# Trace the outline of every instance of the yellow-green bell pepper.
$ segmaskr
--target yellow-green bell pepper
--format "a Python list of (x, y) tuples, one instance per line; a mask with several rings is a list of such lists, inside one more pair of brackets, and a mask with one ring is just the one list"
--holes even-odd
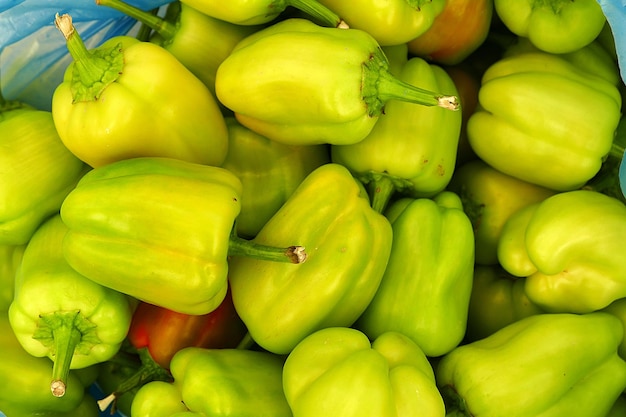
[(475, 265), (467, 321), (467, 328), (464, 342), (471, 342), (489, 336), (507, 325), (529, 316), (544, 313), (544, 310), (530, 300), (524, 290), (525, 278), (511, 275), (499, 265)]
[(342, 165), (329, 163), (321, 166), (308, 175), (285, 203), (263, 227), (252, 241), (261, 245), (280, 246), (289, 240), (307, 248), (307, 261), (300, 265), (279, 264), (245, 257), (231, 257), (229, 275), (235, 309), (246, 325), (253, 340), (264, 349), (277, 354), (287, 354), (301, 340), (314, 331), (331, 326), (351, 326), (363, 312), (373, 297), (381, 281), (391, 251), (392, 229), (388, 219), (372, 209), (363, 186)]
[(314, 332), (299, 343), (287, 357), (283, 371), (283, 383), (285, 395), (295, 417), (341, 416), (346, 417), (374, 416), (381, 417), (443, 417), (445, 413), (443, 399), (436, 386), (433, 368), (417, 344), (400, 332), (385, 332), (372, 341), (363, 333), (355, 329), (342, 327), (330, 327)]
[(474, 263), (474, 240), (471, 222), (463, 210), (460, 198), (454, 193), (446, 191), (430, 199), (400, 199), (391, 204), (385, 214), (390, 220), (393, 230), (393, 240), (390, 258), (380, 285), (373, 299), (355, 325), (372, 340), (388, 330), (400, 332), (413, 340), (429, 357), (438, 357), (450, 351), (460, 343), (465, 335), (472, 283)]
[(447, 189), (456, 193), (462, 198), (463, 208), (469, 217), (473, 226), (475, 245), (475, 263), (482, 265), (494, 265), (498, 264), (497, 247), (504, 223), (516, 211), (526, 206), (543, 200), (557, 192), (519, 179), (506, 174), (490, 166), (482, 160), (475, 159), (465, 163), (456, 169)]
[[(63, 245), (63, 253), (69, 264), (77, 271), (94, 281), (143, 301), (182, 313), (198, 315), (210, 313), (220, 305), (227, 293), (228, 256), (251, 247), (246, 241), (233, 235), (234, 222), (241, 209), (242, 183), (233, 173), (223, 168), (198, 164), (170, 158), (144, 157), (120, 161), (96, 168), (86, 174), (65, 200), (61, 208), (61, 217), (69, 229)], [(258, 256), (268, 256), (273, 260), (300, 262), (305, 259), (299, 248), (261, 248), (257, 245), (251, 249)]]
[(498, 247), (498, 258), (502, 266), (510, 273), (519, 277), (526, 277), (524, 290), (531, 301), (550, 312), (563, 312), (586, 313), (604, 308), (617, 299), (626, 297), (626, 257), (620, 255), (626, 238), (626, 206), (619, 200), (601, 193), (585, 190), (577, 190), (555, 194), (540, 202), (526, 207), (513, 214), (504, 225)]
[(566, 53), (580, 49), (596, 39), (606, 24), (606, 19), (597, 0), (549, 0), (494, 0), (495, 11), (500, 19), (509, 30), (519, 36), (528, 38), (535, 45), (542, 50), (553, 53)]
[(98, 167), (118, 160), (146, 156), (170, 157), (210, 165), (222, 164), (227, 151), (228, 141), (227, 129), (220, 108), (208, 87), (201, 81), (173, 55), (162, 47), (150, 42), (142, 42), (130, 36), (120, 36), (109, 39), (96, 48), (88, 50), (73, 25), (69, 14), (56, 17), (55, 23), (64, 36), (73, 61), (65, 71), (63, 80), (55, 89), (52, 99), (52, 116), (60, 138), (72, 153), (92, 167)]
[(438, 106), (458, 110), (458, 98), (426, 90), (403, 82), (392, 75), (388, 69), (389, 63), (380, 46), (371, 35), (362, 30), (321, 27), (306, 19), (292, 18), (274, 24), (243, 39), (218, 68), (216, 78), (216, 96), (224, 106), (233, 111), (240, 123), (267, 138), (289, 144), (352, 144), (363, 140), (374, 126), (389, 100), (402, 100), (428, 106)]
[(283, 392), (282, 375), (284, 358), (267, 352), (241, 349), (206, 349), (194, 347), (187, 347), (177, 352), (172, 359), (171, 372), (174, 379), (173, 383), (156, 381), (143, 385), (136, 393), (131, 406), (131, 416), (136, 417), (151, 417), (198, 416), (225, 417), (254, 416), (291, 417), (292, 414)]
[(68, 377), (68, 390), (62, 398), (50, 395), (50, 385), (49, 378), (52, 371), (52, 364), (48, 358), (35, 357), (24, 350), (14, 333), (9, 321), (7, 314), (3, 312), (0, 316), (0, 352), (2, 352), (2, 361), (0, 361), (0, 377), (5, 385), (4, 389), (0, 390), (0, 411), (9, 417), (98, 417), (98, 409), (95, 399), (90, 397), (86, 392), (87, 387), (94, 381), (99, 371), (94, 367), (71, 371)]
[(242, 190), (241, 211), (236, 221), (236, 230), (238, 235), (252, 239), (283, 204), (307, 175), (316, 168), (331, 161), (327, 145), (314, 145), (304, 146), (288, 145), (270, 140), (243, 126), (233, 117), (227, 117), (226, 121), (229, 133), (229, 149), (225, 160), (221, 167), (233, 172), (242, 182)]
[(567, 191), (579, 188), (597, 173), (610, 150), (619, 120), (622, 101), (618, 87), (604, 78), (589, 73), (563, 58), (553, 54), (537, 52), (517, 54), (498, 60), (485, 71), (479, 93), (480, 108), (468, 120), (467, 131), (469, 143), (480, 158), (499, 171), (528, 182), (558, 191)]
[(0, 150), (0, 165), (2, 169), (2, 181), (0, 187), (0, 245), (24, 245), (43, 221), (58, 211), (64, 198), (75, 185), (86, 170), (86, 166), (64, 146), (56, 130), (51, 112), (39, 110), (17, 101), (5, 101), (0, 94), (0, 136), (3, 144)]
[(596, 312), (582, 315), (564, 313), (535, 315), (516, 321), (484, 339), (460, 346), (442, 358), (435, 369), (436, 380), (445, 399), (447, 416), (516, 417), (605, 417), (626, 386), (626, 362), (618, 356), (617, 348), (624, 336), (620, 321), (608, 313)]
[(44, 380), (50, 387), (48, 395), (62, 397), (68, 392), (69, 375), (70, 369), (83, 369), (110, 359), (118, 352), (128, 332), (135, 304), (128, 296), (94, 282), (72, 269), (63, 256), (62, 244), (68, 230), (58, 214), (41, 225), (30, 240), (24, 252), (16, 277), (14, 299), (10, 305), (8, 315), (13, 332), (25, 351), (36, 357), (47, 357), (54, 362), (51, 375)]
[(444, 9), (446, 0), (393, 0), (389, 1), (367, 0), (353, 0), (349, 1), (339, 0), (317, 0), (340, 16), (352, 28), (363, 30), (371, 34), (381, 46), (399, 45), (410, 41), (425, 33), (432, 25), (435, 19)]
[[(427, 107), (397, 100), (393, 100), (385, 105), (384, 111), (369, 134), (360, 142), (349, 145), (331, 145), (331, 155), (333, 162), (339, 163), (349, 168), (353, 174), (369, 187), (373, 206), (376, 211), (382, 212), (391, 198), (396, 194), (413, 197), (431, 197), (445, 189), (454, 172), (462, 120), (462, 112), (452, 112), (440, 107)], [(459, 95), (452, 79), (443, 68), (430, 64), (422, 58), (415, 57), (408, 59), (406, 54), (399, 58), (401, 70), (396, 74), (401, 81), (429, 90), (438, 91), (452, 95)]]

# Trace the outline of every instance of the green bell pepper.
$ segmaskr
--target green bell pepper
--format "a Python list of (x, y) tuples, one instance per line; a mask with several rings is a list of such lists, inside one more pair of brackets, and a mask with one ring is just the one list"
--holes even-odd
[(17, 270), (20, 264), (26, 245), (2, 245), (0, 248), (0, 314), (7, 311), (14, 297), (15, 279)]
[[(455, 165), (463, 112), (452, 112), (439, 107), (417, 106), (411, 103), (394, 100), (386, 104), (384, 111), (369, 134), (360, 142), (345, 146), (335, 145), (331, 147), (332, 160), (349, 168), (354, 175), (370, 187), (373, 208), (381, 213), (395, 193), (415, 197), (431, 197), (444, 189), (452, 177)], [(417, 57), (407, 59), (405, 54), (401, 70), (397, 75), (400, 80), (411, 85), (452, 95), (459, 95), (454, 82), (445, 70)]]
[(117, 36), (106, 41), (96, 48), (88, 50), (73, 25), (70, 15), (56, 17), (55, 23), (65, 38), (68, 49), (73, 59), (65, 71), (63, 80), (55, 89), (52, 99), (52, 114), (57, 131), (64, 144), (72, 153), (92, 167), (97, 167), (122, 159), (145, 156), (170, 157), (210, 165), (220, 165), (224, 160), (228, 145), (227, 129), (220, 108), (208, 87), (167, 50), (153, 43), (140, 41), (130, 36)]
[(380, 285), (373, 299), (354, 326), (372, 339), (388, 331), (400, 332), (412, 339), (424, 352), (427, 356), (436, 357), (447, 353), (459, 344), (465, 335), (472, 283), (474, 263), (474, 241), (471, 223), (463, 211), (460, 198), (448, 190), (430, 199), (401, 199), (393, 203), (386, 212), (393, 229), (393, 239), (390, 257)]
[(120, 0), (97, 0), (98, 4), (116, 9), (137, 20), (154, 30), (154, 34), (150, 37), (150, 41), (163, 47), (171, 53), (208, 87), (212, 94), (215, 94), (215, 74), (220, 63), (226, 58), (237, 43), (248, 35), (259, 29), (261, 26), (248, 26), (236, 25), (210, 16), (180, 1), (169, 3), (164, 17), (147, 12), (132, 6)]
[(371, 34), (381, 46), (404, 44), (422, 35), (432, 26), (435, 19), (444, 9), (447, 0), (394, 0), (390, 1), (366, 0), (353, 0), (349, 1), (339, 0), (317, 0), (323, 4), (343, 18), (351, 28), (363, 30)]
[(232, 235), (235, 220), (240, 211), (242, 188), (241, 181), (231, 172), (223, 168), (198, 164), (170, 158), (146, 157), (124, 160), (94, 169), (85, 175), (65, 200), (61, 208), (61, 217), (69, 229), (63, 245), (64, 256), (74, 269), (95, 282), (132, 296), (137, 299), (181, 313), (202, 315), (211, 312), (220, 305), (227, 292), (228, 256), (236, 253), (248, 256), (266, 256), (273, 261), (303, 262), (306, 254), (301, 247), (273, 248), (254, 246), (247, 241)]
[(562, 312), (585, 313), (601, 309), (620, 298), (626, 297), (626, 257), (620, 256), (626, 237), (626, 205), (614, 198), (594, 191), (576, 190), (557, 194), (520, 210), (511, 216), (504, 225), (498, 247), (498, 257), (501, 265), (511, 274), (520, 277), (526, 277), (524, 289), (530, 300), (548, 312)]
[(524, 290), (525, 279), (511, 275), (499, 265), (475, 265), (472, 287), (468, 310), (467, 327), (465, 342), (472, 342), (489, 336), (507, 325), (529, 316), (544, 313), (543, 309), (530, 300)]
[(607, 313), (596, 312), (582, 315), (564, 313), (534, 315), (520, 320), (483, 339), (458, 347), (440, 360), (435, 371), (436, 378), (445, 401), (447, 416), (516, 417), (604, 417), (626, 386), (626, 362), (617, 355), (617, 347), (624, 336), (619, 320)]
[(0, 164), (2, 168), (2, 182), (0, 188), (0, 245), (22, 245), (26, 243), (37, 228), (45, 219), (58, 211), (63, 200), (85, 171), (85, 165), (66, 148), (61, 141), (57, 132), (50, 112), (36, 109), (18, 101), (5, 101), (0, 94), (0, 136), (2, 140), (2, 147), (0, 151)]
[(254, 25), (271, 23), (279, 17), (288, 7), (292, 7), (307, 14), (312, 19), (319, 22), (325, 26), (347, 28), (347, 26), (337, 14), (326, 7), (316, 0), (231, 0), (227, 2), (219, 0), (180, 0), (185, 4), (189, 5), (206, 14), (215, 18), (236, 24), (243, 25)]
[(173, 383), (158, 381), (151, 382), (141, 387), (135, 395), (131, 408), (131, 416), (138, 417), (208, 416), (215, 417), (291, 417), (291, 411), (283, 393), (282, 374), (284, 358), (267, 352), (235, 349), (206, 349), (194, 347), (181, 349), (173, 358), (171, 364), (171, 372), (174, 379)]
[(545, 53), (524, 53), (500, 59), (485, 71), (479, 93), (480, 109), (471, 116), (467, 126), (468, 139), (477, 156), (499, 171), (528, 182), (558, 191), (567, 191), (580, 188), (598, 172), (605, 157), (609, 153), (620, 117), (621, 97), (617, 86), (603, 78), (593, 75), (556, 55)]
[(322, 145), (299, 146), (287, 145), (270, 140), (241, 125), (234, 117), (227, 117), (226, 121), (229, 133), (229, 149), (225, 160), (221, 167), (233, 172), (241, 181), (243, 186), (241, 205), (241, 211), (236, 221), (236, 231), (239, 236), (253, 238), (262, 227), (283, 204), (307, 175), (316, 168), (330, 161), (328, 146)]
[[(575, 50), (571, 52), (558, 54), (559, 57), (564, 59), (577, 67), (577, 68), (595, 76), (600, 77), (617, 86), (622, 82), (620, 77), (619, 68), (616, 63), (616, 59), (601, 43), (599, 39), (583, 47)], [(520, 38), (518, 37), (515, 42), (504, 50), (503, 56), (505, 57), (527, 53), (541, 53), (542, 51), (534, 45), (526, 38)]]
[(420, 348), (402, 333), (394, 332), (383, 333), (371, 342), (366, 335), (355, 329), (342, 327), (331, 327), (317, 331), (301, 341), (287, 357), (283, 371), (283, 382), (285, 395), (295, 417), (341, 416), (346, 417), (374, 416), (381, 417), (443, 417), (445, 413), (443, 400), (436, 386), (433, 368)]
[(506, 174), (490, 166), (482, 160), (475, 159), (465, 163), (456, 169), (447, 189), (456, 193), (461, 197), (464, 209), (471, 221), (473, 226), (475, 245), (475, 263), (482, 265), (494, 265), (498, 264), (497, 247), (504, 224), (509, 217), (518, 210), (526, 206), (539, 202), (557, 192), (519, 179)]
[(457, 97), (438, 94), (400, 81), (389, 72), (387, 59), (377, 42), (367, 32), (356, 29), (344, 29), (321, 27), (306, 19), (292, 18), (274, 24), (243, 39), (218, 68), (216, 78), (216, 97), (233, 112), (241, 124), (270, 139), (289, 144), (351, 144), (361, 141), (369, 134), (389, 100), (402, 100), (428, 106), (439, 106), (452, 109), (458, 109)]
[(287, 354), (302, 339), (316, 330), (331, 326), (350, 326), (361, 315), (373, 297), (381, 281), (391, 251), (392, 231), (389, 221), (371, 208), (363, 187), (342, 165), (329, 163), (321, 166), (310, 173), (273, 217), (268, 221), (252, 241), (264, 245), (281, 245), (289, 240), (307, 247), (308, 257), (306, 263), (299, 265), (272, 263), (245, 257), (232, 257), (230, 261), (229, 281), (231, 285), (233, 302), (239, 315), (246, 325), (253, 340), (264, 349), (277, 354)]
[[(14, 333), (6, 313), (1, 313), (0, 318), (0, 352), (2, 352), (2, 361), (0, 361), (0, 378), (5, 386), (0, 392), (0, 410), (8, 417), (31, 417), (40, 416), (45, 417), (98, 416), (98, 409), (94, 398), (89, 398), (86, 390), (96, 377), (98, 372), (94, 367), (71, 371), (68, 375), (68, 389), (62, 398), (51, 396), (49, 378), (52, 371), (52, 363), (46, 358), (35, 357), (24, 350)], [(84, 399), (89, 401), (91, 411), (87, 414), (78, 412)]]
[(549, 0), (494, 0), (495, 13), (510, 31), (519, 36), (528, 38), (532, 43), (542, 50), (553, 53), (565, 53), (574, 51), (583, 47), (596, 39), (606, 24), (606, 19), (600, 6), (596, 0)]
[(91, 281), (71, 268), (63, 257), (62, 244), (68, 230), (59, 215), (55, 215), (40, 226), (27, 245), (15, 280), (15, 295), (9, 309), (10, 324), (19, 342), (28, 353), (36, 357), (47, 357), (53, 361), (52, 380), (45, 378), (54, 396), (60, 397), (66, 395), (70, 369), (81, 369), (106, 361), (116, 354), (125, 338), (130, 325), (134, 304), (127, 296)]

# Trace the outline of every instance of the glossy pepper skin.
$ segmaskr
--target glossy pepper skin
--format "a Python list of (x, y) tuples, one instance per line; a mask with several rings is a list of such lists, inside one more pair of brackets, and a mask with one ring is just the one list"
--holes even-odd
[(261, 28), (261, 26), (248, 26), (238, 25), (212, 17), (198, 10), (187, 4), (176, 1), (169, 3), (164, 17), (144, 11), (119, 0), (97, 0), (98, 4), (114, 8), (136, 19), (154, 30), (154, 34), (150, 37), (150, 41), (161, 46), (171, 53), (208, 87), (212, 94), (215, 94), (215, 74), (219, 65), (228, 55), (237, 43), (248, 35)]
[(102, 166), (118, 160), (146, 156), (170, 157), (208, 165), (218, 165), (222, 163), (227, 151), (227, 131), (220, 108), (207, 86), (169, 52), (157, 45), (127, 36), (115, 37), (88, 51), (71, 23), (70, 15), (57, 16), (56, 23), (66, 38), (68, 49), (74, 59), (65, 72), (63, 82), (55, 89), (52, 100), (52, 113), (55, 126), (62, 141), (72, 153), (92, 167)]
[(233, 117), (225, 117), (229, 133), (229, 150), (222, 167), (234, 173), (241, 181), (243, 186), (241, 206), (241, 210), (236, 222), (236, 232), (242, 237), (253, 238), (263, 226), (284, 203), (306, 176), (316, 168), (331, 161), (327, 145), (310, 145), (306, 146), (288, 145), (273, 141), (243, 126)]
[(7, 311), (14, 297), (15, 279), (17, 270), (21, 262), (26, 245), (2, 245), (0, 248), (0, 314)]
[(494, 5), (497, 15), (510, 31), (521, 37), (526, 37), (539, 48), (545, 51), (553, 53), (567, 53), (583, 47), (597, 38), (605, 25), (606, 19), (599, 4), (596, 0), (553, 0), (549, 1), (537, 0), (495, 0)]
[(493, 0), (447, 0), (443, 9), (434, 19), (431, 26), (426, 32), (407, 42), (408, 49), (414, 55), (423, 57), (433, 62), (448, 65), (455, 65), (460, 63), (482, 45), (489, 33), (494, 9)]
[(597, 312), (583, 315), (569, 314), (541, 314), (528, 317), (511, 324), (484, 339), (458, 347), (440, 360), (435, 371), (436, 378), (446, 403), (447, 416), (466, 416), (555, 417), (559, 416), (584, 417), (604, 417), (626, 386), (626, 362), (617, 355), (617, 348), (624, 334), (619, 320), (609, 314)]
[[(462, 111), (454, 112), (438, 107), (427, 107), (401, 101), (392, 101), (385, 105), (385, 110), (369, 134), (360, 142), (349, 145), (331, 145), (332, 161), (346, 166), (358, 178), (372, 189), (371, 193), (372, 205), (377, 211), (383, 212), (389, 199), (395, 194), (414, 197), (431, 197), (444, 189), (452, 176), (454, 170), (462, 120)], [(402, 81), (425, 89), (437, 91), (456, 96), (458, 92), (452, 79), (441, 67), (430, 64), (421, 58), (415, 57), (408, 59), (404, 57), (398, 77)]]
[(497, 248), (504, 224), (509, 217), (518, 210), (529, 205), (542, 201), (546, 198), (555, 194), (555, 191), (519, 179), (503, 173), (490, 166), (482, 160), (474, 159), (462, 165), (456, 169), (447, 189), (458, 194), (462, 198), (463, 208), (469, 217), (473, 226), (475, 246), (475, 263), (482, 265), (498, 265)]
[(346, 27), (340, 16), (324, 6), (318, 0), (232, 0), (228, 2), (224, 2), (219, 0), (182, 0), (183, 3), (189, 5), (210, 16), (228, 22), (240, 25), (253, 25), (266, 24), (275, 20), (284, 12), (287, 7), (293, 7), (307, 14), (314, 20), (318, 21), (325, 26), (336, 27)]
[(67, 391), (69, 369), (81, 369), (106, 361), (116, 354), (127, 334), (135, 304), (126, 295), (100, 285), (83, 276), (70, 267), (63, 256), (61, 244), (69, 231), (58, 214), (45, 221), (33, 236), (26, 247), (16, 278), (14, 299), (9, 308), (9, 318), (11, 326), (19, 342), (28, 353), (36, 357), (47, 357), (54, 362), (51, 375), (46, 378), (53, 396), (62, 397)]
[(512, 275), (526, 277), (525, 291), (531, 300), (549, 312), (563, 312), (586, 313), (601, 309), (620, 298), (626, 297), (626, 258), (620, 256), (626, 236), (626, 207), (621, 201), (598, 192), (583, 190), (577, 190), (557, 194), (519, 211), (509, 218), (505, 224), (498, 247), (498, 257), (501, 265)]
[(457, 98), (428, 91), (401, 82), (389, 72), (387, 59), (377, 42), (367, 32), (356, 29), (344, 29), (321, 27), (306, 19), (292, 18), (274, 24), (247, 37), (238, 44), (218, 68), (216, 79), (216, 96), (224, 106), (233, 111), (240, 123), (269, 139), (289, 144), (352, 144), (364, 139), (374, 126), (388, 101), (398, 99), (428, 106), (440, 106), (452, 109), (458, 108)]
[(350, 417), (364, 416), (397, 417), (421, 416), (428, 417), (443, 417), (445, 413), (443, 400), (437, 389), (433, 369), (419, 346), (401, 333), (395, 332), (386, 332), (372, 341), (364, 334), (355, 329), (343, 327), (330, 327), (315, 332), (299, 343), (286, 359), (283, 372), (283, 380), (285, 395), (295, 417), (309, 417), (327, 415)]
[(464, 342), (472, 342), (488, 336), (508, 325), (529, 316), (546, 312), (530, 300), (524, 290), (525, 278), (516, 277), (510, 274), (499, 265), (476, 265), (474, 270), (471, 295), (468, 308), (467, 327)]
[(330, 326), (349, 326), (360, 316), (373, 297), (380, 283), (391, 251), (392, 231), (389, 221), (371, 208), (364, 190), (344, 166), (332, 163), (323, 165), (309, 174), (286, 202), (265, 225), (252, 241), (267, 245), (279, 245), (290, 240), (307, 248), (308, 258), (302, 265), (282, 265), (241, 257), (231, 258), (229, 276), (235, 308), (246, 325), (253, 340), (264, 349), (277, 354), (286, 354), (301, 340), (313, 331)]
[(2, 168), (2, 181), (0, 187), (0, 245), (22, 245), (26, 243), (38, 227), (45, 219), (58, 211), (63, 200), (85, 171), (85, 165), (64, 146), (57, 132), (50, 112), (36, 109), (18, 101), (5, 101), (0, 95), (0, 136), (2, 140), (2, 147), (0, 151), (0, 164)]
[[(5, 385), (4, 389), (0, 391), (0, 410), (8, 417), (69, 417), (98, 416), (98, 410), (94, 399), (89, 397), (86, 393), (87, 386), (94, 381), (98, 371), (94, 369), (87, 369), (71, 371), (68, 378), (68, 389), (65, 395), (61, 398), (50, 395), (50, 385), (49, 378), (52, 371), (52, 363), (46, 358), (35, 357), (24, 350), (14, 333), (6, 313), (1, 313), (0, 318), (0, 349), (2, 356), (0, 363), (0, 377)], [(83, 401), (90, 401), (90, 407), (82, 406)], [(90, 408), (92, 412), (81, 412), (81, 408)]]
[(174, 378), (174, 383), (156, 381), (144, 385), (136, 394), (131, 407), (131, 416), (136, 417), (204, 416), (219, 417), (291, 417), (291, 413), (283, 392), (282, 383), (282, 371), (284, 359), (277, 355), (262, 351), (231, 349), (206, 349), (194, 347), (188, 347), (178, 352), (172, 360), (171, 371)]
[(474, 262), (474, 242), (471, 222), (463, 210), (460, 198), (447, 190), (431, 199), (401, 199), (394, 202), (385, 213), (393, 228), (393, 240), (390, 258), (380, 285), (373, 299), (354, 326), (373, 339), (388, 331), (397, 331), (409, 337), (430, 357), (437, 357), (449, 352), (461, 342), (465, 334), (472, 283)]
[(61, 209), (61, 215), (69, 230), (64, 242), (63, 252), (69, 264), (76, 270), (95, 282), (132, 296), (140, 300), (186, 314), (206, 314), (218, 307), (227, 293), (228, 253), (229, 239), (234, 221), (240, 210), (241, 184), (238, 178), (225, 169), (166, 158), (147, 158), (120, 161), (93, 170), (86, 174), (64, 202)]
[(446, 0), (394, 0), (388, 1), (366, 0), (353, 0), (349, 2), (340, 0), (317, 0), (343, 18), (351, 28), (363, 30), (371, 34), (381, 46), (397, 45), (405, 43), (425, 33), (433, 24), (436, 18), (444, 9)]
[(476, 154), (487, 163), (500, 171), (525, 181), (558, 191), (567, 191), (579, 188), (598, 172), (604, 158), (609, 152), (620, 117), (621, 97), (617, 87), (603, 78), (592, 75), (556, 55), (545, 53), (528, 53), (507, 57), (499, 60), (488, 68), (484, 74), (479, 94), (480, 109), (470, 117), (467, 128), (469, 141)]

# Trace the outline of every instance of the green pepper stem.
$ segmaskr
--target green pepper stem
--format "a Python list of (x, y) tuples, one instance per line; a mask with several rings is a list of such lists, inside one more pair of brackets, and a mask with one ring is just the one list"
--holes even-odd
[(102, 72), (102, 68), (95, 63), (78, 32), (76, 31), (71, 18), (70, 14), (59, 15), (57, 12), (55, 19), (55, 25), (64, 36), (68, 50), (79, 70), (86, 83), (94, 83), (101, 78)]
[(399, 100), (427, 106), (438, 106), (450, 110), (458, 110), (460, 105), (457, 97), (452, 95), (442, 95), (404, 82), (397, 78), (387, 71), (381, 71), (378, 83), (378, 97), (382, 102), (386, 102), (390, 100)]
[(172, 377), (170, 373), (155, 362), (146, 347), (138, 350), (139, 357), (141, 361), (141, 364), (135, 373), (120, 383), (115, 390), (115, 391), (104, 398), (97, 401), (100, 411), (104, 411), (122, 395), (146, 384), (152, 381), (171, 381)]
[(175, 24), (169, 22), (162, 18), (128, 4), (120, 0), (96, 0), (96, 4), (112, 8), (121, 12), (127, 15), (149, 27), (155, 31), (166, 40), (172, 40), (176, 34), (177, 29)]
[(249, 332), (246, 332), (246, 333), (242, 339), (236, 347), (236, 349), (243, 350), (247, 350), (251, 348), (256, 343), (251, 336)]
[[(338, 28), (348, 28), (348, 25), (334, 12), (322, 4), (315, 0), (285, 0), (285, 4), (295, 8), (318, 20), (325, 25)], [(269, 7), (275, 7), (274, 4), (279, 0), (275, 0)]]
[(71, 362), (76, 348), (81, 340), (82, 335), (75, 325), (75, 321), (80, 311), (69, 311), (67, 312), (56, 312), (54, 316), (55, 318), (54, 323), (50, 322), (52, 334), (54, 342), (54, 360), (52, 376), (51, 389), (52, 394), (56, 397), (61, 397), (65, 395)]
[(396, 187), (394, 183), (388, 175), (378, 175), (367, 184), (370, 188), (371, 207), (377, 212), (382, 214), (386, 208), (391, 198), (396, 191)]
[(264, 245), (239, 237), (233, 233), (230, 238), (229, 243), (228, 256), (244, 256), (262, 260), (278, 262), (288, 262), (298, 264), (305, 262), (307, 255), (304, 247), (300, 246), (290, 246), (286, 248), (281, 248)]

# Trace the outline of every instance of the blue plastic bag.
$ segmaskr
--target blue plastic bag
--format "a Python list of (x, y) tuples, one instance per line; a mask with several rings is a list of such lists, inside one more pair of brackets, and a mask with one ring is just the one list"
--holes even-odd
[(599, 3), (606, 17), (614, 37), (616, 45), (616, 50), (619, 63), (622, 80), (626, 83), (626, 0), (598, 0)]
[[(7, 99), (18, 99), (44, 110), (50, 110), (52, 93), (63, 77), (63, 73), (71, 61), (63, 36), (54, 25), (54, 15), (68, 13), (72, 16), (74, 24), (88, 48), (96, 47), (106, 40), (117, 35), (130, 34), (140, 26), (136, 21), (111, 8), (97, 5), (95, 0), (0, 0), (0, 86), (3, 96)], [(155, 9), (168, 3), (173, 0), (127, 0), (128, 3), (144, 10)]]

